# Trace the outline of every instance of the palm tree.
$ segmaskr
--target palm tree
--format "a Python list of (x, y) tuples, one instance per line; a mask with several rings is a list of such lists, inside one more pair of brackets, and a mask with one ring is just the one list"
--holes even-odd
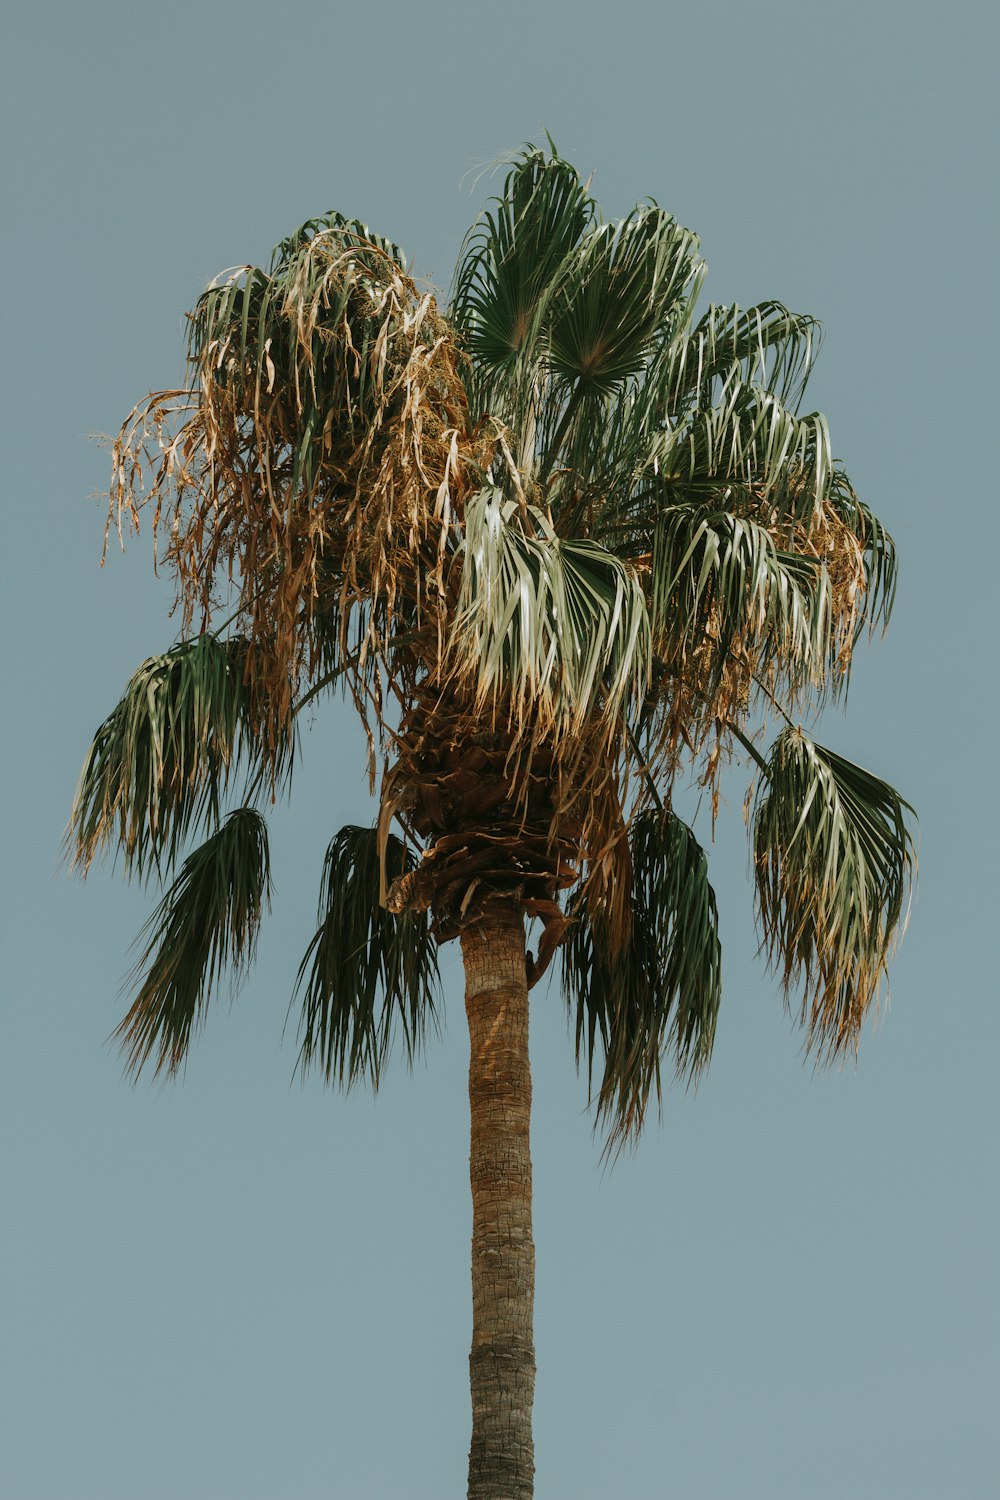
[[(690, 1079), (709, 1063), (720, 997), (720, 940), (705, 851), (673, 808), (673, 786), (692, 771), (717, 811), (719, 775), (734, 756), (750, 760), (756, 901), (765, 949), (800, 1008), (808, 1047), (823, 1061), (852, 1051), (902, 925), (914, 855), (908, 806), (889, 785), (815, 742), (800, 720), (846, 691), (855, 643), (888, 622), (897, 568), (892, 540), (832, 458), (825, 418), (798, 410), (818, 340), (815, 321), (777, 304), (696, 307), (703, 274), (696, 238), (653, 203), (609, 224), (569, 163), (529, 145), (465, 241), (446, 312), (407, 275), (399, 247), (336, 213), (311, 221), (276, 247), (267, 270), (245, 265), (210, 284), (190, 316), (189, 383), (135, 407), (116, 442), (109, 525), (138, 528), (143, 508), (178, 589), (179, 643), (140, 666), (85, 758), (68, 837), (77, 864), (114, 845), (128, 874), (167, 883), (135, 972), (136, 998), (118, 1030), (130, 1072), (179, 1069), (222, 969), (247, 967), (270, 890), (265, 807), (294, 778), (297, 716), (323, 693), (345, 692), (362, 718), (381, 806), (375, 828), (344, 827), (326, 852), (317, 930), (299, 970), (301, 1064), (340, 1084), (379, 1080), (396, 1032), (412, 1057), (435, 1019), (438, 943), (461, 940), (470, 1038), (473, 1332), (470, 1498), (532, 1495), (533, 1293), (527, 996), (555, 956), (596, 1110), (612, 1153), (638, 1134), (666, 1063)], [(781, 727), (769, 752), (758, 744), (774, 715)], [(526, 952), (525, 917), (538, 938)]]

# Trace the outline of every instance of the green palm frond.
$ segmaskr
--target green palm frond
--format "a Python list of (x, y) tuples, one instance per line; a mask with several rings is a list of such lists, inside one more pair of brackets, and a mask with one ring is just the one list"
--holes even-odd
[(699, 507), (673, 506), (661, 513), (656, 522), (652, 567), (652, 622), (659, 649), (667, 659), (710, 646), (712, 659), (708, 677), (716, 683), (735, 643), (752, 652), (755, 663), (767, 668), (774, 661), (794, 691), (805, 685), (821, 686), (832, 645), (829, 577), (819, 559), (779, 549), (770, 534), (756, 522), (727, 512), (707, 513)]
[(234, 985), (244, 976), (253, 957), (264, 905), (270, 903), (270, 866), (266, 824), (254, 809), (243, 807), (231, 813), (219, 829), (185, 859), (180, 872), (142, 932), (149, 940), (131, 976), (134, 980), (144, 976), (135, 1001), (115, 1033), (126, 1057), (126, 1072), (136, 1078), (152, 1053), (156, 1051), (156, 1072), (176, 1073), (186, 1058), (192, 1032), (203, 1020), (210, 992), (228, 964), (233, 968)]
[(560, 266), (547, 319), (546, 364), (570, 390), (580, 384), (608, 396), (628, 378), (639, 374), (657, 343), (671, 330), (678, 312), (686, 311), (701, 270), (697, 238), (656, 205), (649, 205), (614, 223), (598, 225), (588, 231)]
[(463, 333), (473, 359), (481, 400), (497, 387), (497, 377), (509, 377), (521, 356), (535, 346), (540, 330), (540, 316), (563, 263), (595, 217), (595, 207), (574, 168), (557, 156), (528, 145), (516, 161), (492, 210), (482, 216), (467, 237), (457, 268), (449, 311)]
[[(374, 281), (385, 275), (386, 265), (402, 268), (406, 259), (398, 246), (361, 223), (333, 212), (309, 220), (275, 247), (267, 270), (249, 265), (237, 267), (212, 281), (199, 299), (192, 314), (188, 336), (190, 360), (197, 368), (208, 350), (225, 365), (236, 358), (241, 364), (228, 366), (234, 376), (246, 358), (263, 382), (277, 384), (278, 375), (304, 377), (308, 363), (322, 360), (329, 334), (346, 312), (351, 291), (366, 274)], [(349, 276), (331, 279), (329, 258), (313, 254), (325, 242), (350, 258)], [(291, 362), (270, 380), (265, 355), (294, 361), (301, 352), (306, 363), (296, 370)], [(340, 364), (335, 378), (346, 381), (349, 372)], [(359, 372), (359, 394), (364, 392), (364, 376)]]
[[(296, 989), (302, 991), (300, 1069), (318, 1064), (327, 1080), (348, 1085), (366, 1075), (376, 1088), (398, 1023), (407, 1056), (411, 1060), (422, 1045), (429, 1025), (436, 1023), (435, 997), (439, 986), (437, 955), (426, 913), (406, 912), (396, 917), (380, 905), (380, 864), (377, 829), (347, 826), (331, 841), (325, 860), (318, 914), (320, 924), (300, 966)], [(416, 862), (399, 839), (389, 835), (386, 850), (386, 874), (390, 880), (415, 868)]]
[[(246, 643), (239, 638), (223, 641), (208, 633), (146, 660), (132, 676), (119, 703), (97, 731), (83, 765), (67, 835), (68, 848), (74, 861), (86, 870), (95, 854), (113, 841), (121, 851), (127, 873), (135, 870), (141, 876), (174, 864), (180, 846), (191, 831), (219, 821), (223, 797), (240, 754), (249, 769), (260, 769), (262, 752), (244, 679)], [(286, 774), (291, 764), (292, 740), (286, 739), (273, 774)]]
[(654, 436), (645, 467), (674, 501), (717, 495), (722, 503), (741, 495), (772, 509), (778, 518), (808, 518), (829, 495), (833, 470), (828, 427), (821, 413), (796, 416), (765, 388), (732, 380), (714, 405), (696, 408), (688, 419)]
[(807, 1045), (830, 1059), (856, 1045), (866, 1011), (877, 993), (893, 947), (902, 930), (916, 855), (907, 817), (913, 810), (890, 785), (809, 739), (800, 730), (788, 729), (775, 742), (757, 797), (752, 820), (757, 901), (767, 952), (781, 972), (786, 993), (795, 985), (804, 985), (802, 1020), (807, 1026)]
[(713, 394), (736, 383), (768, 391), (787, 409), (794, 412), (806, 383), (820, 343), (820, 325), (814, 317), (793, 313), (781, 303), (769, 301), (745, 310), (736, 305), (710, 306), (694, 328), (682, 328), (663, 349), (650, 375), (650, 392), (663, 414), (676, 419), (691, 405), (713, 405)]
[[(596, 535), (620, 536), (623, 520), (632, 514), (639, 551), (659, 504), (710, 493), (726, 504), (736, 475), (746, 484), (750, 475), (758, 492), (773, 482), (770, 471), (780, 474), (782, 463), (791, 462), (796, 495), (803, 486), (803, 456), (810, 458), (808, 432), (785, 453), (780, 413), (793, 417), (819, 345), (819, 324), (772, 301), (745, 310), (736, 306), (710, 307), (695, 327), (691, 327), (692, 307), (704, 268), (694, 257), (695, 240), (691, 237), (690, 281), (664, 300), (653, 351), (644, 370), (600, 407), (585, 396), (563, 435), (578, 519), (591, 506), (596, 514)], [(770, 443), (761, 441), (763, 421), (771, 421)], [(769, 400), (778, 404), (761, 414), (750, 409)], [(654, 486), (642, 481), (651, 474), (658, 477)], [(557, 516), (557, 527), (568, 535), (565, 523)], [(565, 412), (551, 419), (565, 422)]]
[(562, 949), (562, 994), (575, 1017), (577, 1060), (585, 1058), (591, 1090), (600, 1047), (604, 1062), (596, 1097), (598, 1119), (608, 1122), (611, 1144), (639, 1134), (651, 1093), (660, 1101), (662, 1058), (672, 1048), (677, 1073), (695, 1077), (710, 1060), (721, 991), (721, 958), (715, 896), (708, 879), (706, 856), (688, 826), (667, 808), (651, 808), (635, 816), (628, 835), (631, 864), (631, 932), (612, 931), (604, 914), (589, 898), (586, 885), (569, 906), (574, 920)]
[[(466, 506), (464, 563), (455, 630), (456, 676), (472, 685), (479, 703), (507, 703), (517, 719), (561, 734), (578, 734), (599, 706), (609, 719), (644, 688), (649, 660), (649, 619), (644, 593), (636, 574), (619, 559), (590, 541), (560, 542), (538, 510), (522, 508), (493, 490), (483, 492)], [(536, 534), (529, 536), (520, 527), (525, 516), (536, 525)]]
[(567, 489), (571, 495), (601, 467), (598, 452), (604, 441), (603, 430), (617, 404), (633, 399), (631, 387), (645, 379), (647, 363), (677, 325), (687, 323), (703, 267), (697, 256), (698, 239), (655, 205), (639, 208), (623, 220), (593, 227), (566, 258), (553, 285), (545, 318), (544, 364), (553, 388), (539, 427), (540, 476), (544, 481), (557, 465), (567, 472), (560, 483), (550, 487), (549, 503), (559, 506)]

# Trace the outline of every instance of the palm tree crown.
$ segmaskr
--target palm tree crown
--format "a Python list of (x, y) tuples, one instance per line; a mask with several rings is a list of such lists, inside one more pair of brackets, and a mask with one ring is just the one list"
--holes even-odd
[[(532, 981), (558, 950), (581, 1058), (601, 1068), (596, 1100), (614, 1132), (638, 1129), (668, 1046), (679, 1069), (695, 1073), (709, 1059), (721, 989), (716, 910), (703, 850), (671, 808), (673, 783), (693, 768), (713, 797), (733, 750), (751, 756), (757, 780), (753, 833), (758, 908), (765, 943), (789, 991), (800, 987), (809, 1044), (828, 1057), (854, 1046), (900, 925), (913, 853), (905, 803), (887, 785), (813, 742), (792, 717), (846, 690), (855, 642), (888, 621), (896, 579), (894, 543), (832, 458), (825, 418), (798, 410), (818, 340), (816, 323), (777, 304), (695, 307), (704, 272), (696, 238), (654, 203), (607, 224), (573, 168), (554, 153), (527, 147), (464, 246), (446, 313), (407, 276), (399, 247), (335, 213), (309, 222), (275, 248), (269, 268), (240, 267), (209, 286), (190, 317), (189, 385), (152, 396), (130, 415), (115, 446), (112, 515), (120, 529), (147, 508), (178, 587), (182, 642), (141, 667), (94, 740), (82, 776), (69, 837), (80, 863), (113, 841), (137, 874), (171, 876), (188, 834), (204, 828), (210, 839), (186, 859), (153, 920), (145, 977), (123, 1030), (131, 1066), (178, 1067), (219, 964), (248, 955), (267, 888), (267, 836), (256, 808), (293, 774), (296, 712), (325, 689), (348, 691), (369, 733), (371, 778), (383, 763), (378, 829), (344, 829), (330, 846), (317, 935), (302, 966), (302, 1058), (343, 1079), (378, 1074), (396, 1015), (412, 1047), (433, 1013), (435, 947), (504, 893), (542, 924)], [(753, 744), (762, 712), (786, 723), (769, 755)], [(239, 772), (244, 812), (222, 823), (225, 800)], [(190, 937), (188, 909), (197, 898), (199, 934)]]

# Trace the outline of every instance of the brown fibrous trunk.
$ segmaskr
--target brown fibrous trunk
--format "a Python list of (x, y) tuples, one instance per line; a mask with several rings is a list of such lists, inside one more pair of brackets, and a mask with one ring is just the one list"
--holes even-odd
[(461, 934), (466, 980), (466, 1003), (470, 1037), (471, 1183), (473, 1207), (472, 1268), (473, 1330), (470, 1360), (472, 1423), (468, 1500), (530, 1500), (533, 1494), (532, 1408), (535, 1372), (533, 1337), (534, 1260), (529, 1132), (531, 1085), (528, 1045), (528, 1010), (524, 918), (516, 903), (497, 901)]

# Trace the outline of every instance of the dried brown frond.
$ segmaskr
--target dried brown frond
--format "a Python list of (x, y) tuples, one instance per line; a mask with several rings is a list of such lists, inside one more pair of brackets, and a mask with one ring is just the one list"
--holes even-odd
[(430, 294), (422, 294), (383, 246), (338, 223), (286, 247), (269, 274), (245, 268), (205, 294), (192, 317), (192, 389), (157, 393), (130, 414), (114, 447), (110, 519), (138, 527), (140, 511), (152, 506), (154, 531), (175, 577), (183, 631), (207, 627), (225, 589), (236, 590), (239, 627), (250, 643), (246, 669), (259, 716), (274, 732), (290, 714), (294, 688), (319, 670), (314, 620), (318, 610), (335, 617), (345, 657), (348, 626), (363, 611), (367, 629), (357, 651), (357, 699), (372, 702), (365, 671), (400, 625), (434, 620), (451, 525), (491, 453), (491, 439), (470, 436), (458, 343)]

